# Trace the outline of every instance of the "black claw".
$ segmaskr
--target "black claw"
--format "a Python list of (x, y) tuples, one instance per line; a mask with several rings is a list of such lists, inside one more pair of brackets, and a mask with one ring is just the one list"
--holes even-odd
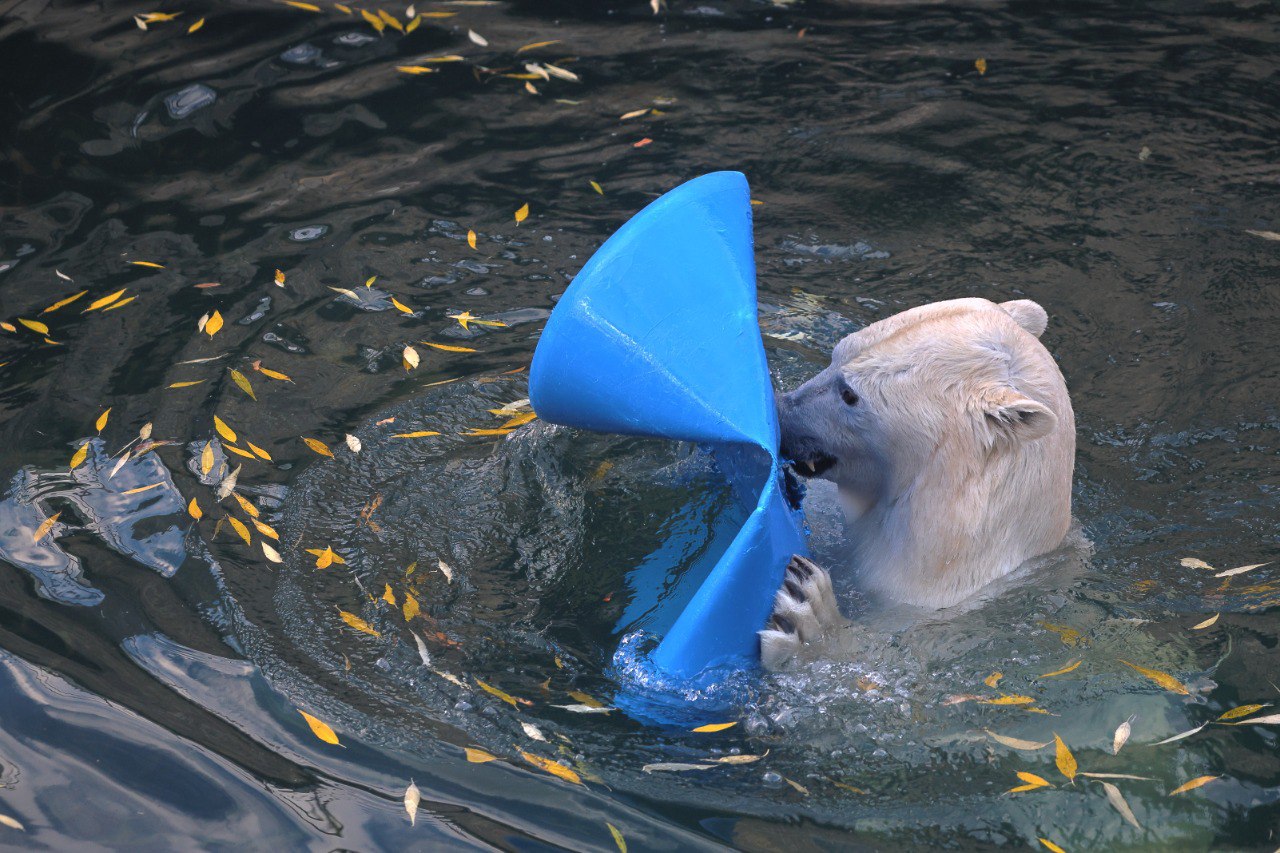
[(810, 578), (813, 573), (811, 566), (802, 558), (797, 555), (792, 558), (787, 567), (789, 572), (793, 572), (799, 575), (804, 579)]
[(795, 626), (785, 616), (775, 613), (771, 616), (770, 623), (770, 627), (781, 632), (789, 634), (795, 633)]
[(802, 603), (806, 601), (806, 597), (798, 583), (791, 578), (787, 578), (784, 582), (783, 586), (796, 602)]

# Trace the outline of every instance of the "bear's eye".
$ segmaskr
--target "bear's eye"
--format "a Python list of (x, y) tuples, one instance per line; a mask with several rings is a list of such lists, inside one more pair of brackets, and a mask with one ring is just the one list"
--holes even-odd
[(840, 390), (840, 394), (843, 401), (850, 406), (854, 406), (859, 402), (859, 398), (855, 392), (847, 386), (842, 386)]

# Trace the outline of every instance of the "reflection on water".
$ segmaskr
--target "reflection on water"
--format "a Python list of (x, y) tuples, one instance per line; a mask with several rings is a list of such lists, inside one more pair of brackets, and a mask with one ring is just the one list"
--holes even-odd
[[(1280, 778), (1273, 725), (1215, 725), (1166, 746), (1151, 745), (1243, 705), (1275, 701), (1275, 566), (1219, 578), (1220, 571), (1276, 556), (1277, 336), (1275, 211), (1275, 9), (1265, 4), (1079, 4), (1075, 6), (676, 2), (655, 18), (646, 3), (512, 3), (423, 5), (414, 31), (281, 4), (191, 5), (139, 29), (136, 3), (95, 10), (27, 3), (0, 8), (0, 92), (13, 117), (0, 132), (0, 679), (0, 812), (21, 821), (32, 846), (222, 846), (252, 838), (293, 847), (610, 847), (610, 823), (636, 848), (1016, 846), (1047, 838), (1067, 848), (1272, 846)], [(679, 181), (716, 168), (741, 168), (753, 183), (764, 339), (780, 386), (792, 387), (824, 361), (840, 336), (901, 308), (955, 296), (1038, 299), (1052, 317), (1045, 338), (1071, 385), (1080, 431), (1075, 511), (1087, 543), (1012, 578), (980, 605), (942, 616), (899, 610), (843, 590), (856, 623), (827, 658), (741, 686), (737, 727), (704, 735), (564, 708), (613, 697), (612, 653), (624, 631), (644, 626), (656, 597), (682, 595), (716, 525), (733, 526), (735, 506), (709, 458), (694, 448), (523, 425), (495, 435), (526, 394), (523, 376), (544, 319), (591, 251), (632, 212)], [(1015, 750), (988, 733), (1040, 743), (1061, 735), (1083, 771), (1151, 777), (1115, 780), (1142, 829), (1131, 827), (1087, 776), (1066, 784), (1050, 749)], [(816, 553), (830, 566), (843, 562), (834, 497), (820, 485), (808, 497)], [(520, 752), (572, 767), (584, 786), (554, 780)], [(344, 747), (316, 740), (298, 710), (332, 724)], [(1187, 693), (1166, 690), (1119, 659), (1175, 676)], [(411, 778), (425, 797), (412, 827), (400, 799)], [(737, 756), (706, 769), (643, 771), (648, 766)], [(1020, 771), (1055, 785), (1008, 796)], [(145, 423), (159, 445), (122, 457)], [(1133, 714), (1131, 741), (1112, 755), (1114, 728)], [(1201, 774), (1222, 778), (1182, 795), (1168, 792)], [(468, 764), (464, 746), (483, 747), (501, 760)], [(196, 329), (216, 309), (226, 324), (212, 336)], [(236, 466), (239, 498), (217, 495)], [(1035, 710), (983, 699), (1032, 696)], [(327, 547), (346, 561), (315, 567)]]

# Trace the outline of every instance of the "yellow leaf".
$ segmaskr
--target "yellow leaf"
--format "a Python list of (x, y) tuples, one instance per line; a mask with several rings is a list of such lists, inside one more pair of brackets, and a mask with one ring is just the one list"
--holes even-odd
[(197, 521), (201, 520), (204, 514), (198, 503), (197, 499), (194, 496), (189, 503), (187, 509), (190, 516)]
[(302, 437), (302, 441), (312, 450), (316, 453), (328, 457), (333, 458), (333, 454), (328, 446), (318, 439), (307, 437)]
[(232, 495), (246, 514), (252, 518), (258, 518), (260, 513), (257, 507), (251, 502), (233, 490)]
[(380, 633), (373, 628), (361, 618), (351, 613), (339, 609), (339, 613), (344, 622), (357, 630), (375, 637), (381, 637)]
[(21, 318), (17, 318), (19, 323), (36, 332), (42, 335), (49, 335), (49, 327), (43, 322)]
[(396, 608), (397, 604), (396, 599), (393, 591), (389, 584), (385, 584), (385, 588), (384, 593), (381, 598), (391, 606)]
[(1035, 698), (1023, 695), (1003, 695), (994, 699), (982, 699), (980, 704), (999, 705), (1005, 706), (1012, 705), (1023, 705), (1034, 704)]
[(67, 297), (52, 304), (40, 312), (42, 314), (53, 312), (72, 303), (87, 294), (88, 290), (83, 290), (73, 295)]
[(1179, 681), (1166, 673), (1134, 664), (1122, 659), (1117, 659), (1123, 664), (1133, 669), (1167, 690), (1183, 695), (1190, 695), (1190, 691)]
[(95, 423), (95, 427), (98, 434), (100, 434), (105, 427), (108, 421), (109, 415), (112, 409), (113, 408), (109, 407), (103, 411), (97, 419)]
[(279, 540), (279, 534), (271, 526), (264, 523), (255, 517), (252, 521), (256, 529), (263, 535), (277, 541)]
[(1234, 708), (1223, 713), (1216, 719), (1219, 721), (1233, 720), (1253, 713), (1266, 707), (1270, 707), (1270, 704), (1249, 704)]
[(1202, 786), (1221, 777), (1215, 776), (1201, 776), (1187, 782), (1170, 792), (1169, 796), (1176, 795)]
[(38, 542), (48, 534), (60, 516), (60, 511), (45, 519), (38, 527), (33, 535), (32, 542)]
[(1069, 673), (1081, 666), (1082, 660), (1078, 660), (1073, 663), (1069, 664), (1063, 668), (1046, 673), (1038, 677), (1042, 678), (1047, 678)]
[(212, 442), (207, 442), (202, 450), (201, 459), (201, 471), (203, 475), (208, 475), (212, 469), (214, 464), (215, 458), (212, 445)]
[(648, 108), (639, 109), (631, 111), (620, 116), (620, 120), (628, 120), (634, 118), (640, 117), (648, 113), (651, 110)]
[(476, 234), (473, 230), (469, 230), (467, 234), (467, 243), (472, 250), (476, 249)]
[(406, 623), (420, 614), (420, 607), (418, 602), (414, 596), (405, 591), (402, 608)]
[(204, 332), (212, 338), (224, 326), (224, 321), (219, 311), (215, 310), (204, 326)]
[(149, 485), (133, 488), (126, 490), (121, 493), (123, 495), (132, 495), (144, 493), (157, 488), (161, 488), (164, 484), (163, 482), (158, 482)]
[(582, 784), (578, 774), (556, 762), (521, 750), (521, 755), (525, 760), (552, 775), (574, 784)]
[(303, 716), (314, 735), (318, 738), (327, 743), (337, 745), (341, 745), (337, 736), (333, 729), (325, 723), (317, 718), (310, 715), (303, 711), (297, 711)]
[(985, 75), (987, 68), (987, 61), (983, 58), (979, 58), (975, 60), (974, 65), (980, 75)]
[(529, 206), (527, 202), (515, 212), (514, 217), (517, 224), (522, 223), (527, 217), (529, 213)]
[(1216, 613), (1211, 617), (1193, 626), (1192, 625), (1192, 630), (1199, 630), (1210, 627), (1218, 621), (1220, 613)]
[(267, 461), (272, 461), (272, 458), (269, 453), (251, 442), (246, 441), (247, 445), (252, 452), (259, 457)]
[(440, 435), (440, 433), (436, 431), (417, 431), (391, 435), (395, 438), (416, 438)]
[(433, 343), (423, 341), (422, 344), (439, 350), (451, 352), (467, 353), (476, 352), (474, 348), (459, 346)]
[(473, 429), (463, 434), (463, 435), (475, 437), (480, 436), (497, 436), (510, 434), (513, 430), (511, 429), (500, 429)]
[(604, 192), (600, 184), (593, 180), (589, 182), (592, 188), (599, 194), (603, 196)]
[(1052, 853), (1066, 853), (1065, 850), (1050, 840), (1040, 837), (1038, 839), (1042, 845)]
[(258, 459), (253, 454), (247, 451), (230, 444), (224, 444), (224, 450), (231, 453), (256, 461)]
[(385, 23), (377, 16), (362, 8), (361, 13), (362, 18), (372, 26), (380, 35), (385, 29)]
[(606, 825), (610, 832), (616, 845), (621, 853), (629, 853), (625, 839), (622, 834), (613, 824), (606, 822)]
[[(157, 263), (144, 261), (130, 261), (129, 263), (132, 265), (149, 268), (160, 269), (164, 269), (163, 265)], [(166, 20), (166, 18), (153, 18), (153, 20)]]
[(97, 300), (91, 303), (82, 313), (85, 313), (102, 308), (116, 301), (126, 292), (127, 288), (124, 288)]
[(299, 0), (282, 0), (283, 4), (302, 10), (317, 13), (321, 11), (320, 7), (310, 3), (302, 2)]
[(227, 516), (227, 521), (233, 529), (247, 545), (251, 544), (251, 536), (249, 531), (245, 524), (233, 516)]
[(691, 731), (698, 733), (710, 733), (722, 731), (737, 725), (736, 720), (735, 722), (717, 723), (707, 724), (693, 728)]
[(396, 66), (396, 70), (402, 73), (417, 75), (434, 73), (438, 70), (427, 66), (415, 65), (407, 66)]
[(1064, 776), (1070, 780), (1076, 776), (1078, 768), (1077, 763), (1073, 755), (1063, 740), (1054, 732), (1054, 741), (1056, 746), (1055, 763), (1057, 767)]
[(1003, 673), (999, 672), (994, 672), (985, 678), (983, 683), (987, 686), (994, 689), (1003, 676)]
[(497, 757), (482, 749), (468, 747), (464, 749), (467, 761), (471, 763), (481, 764), (498, 760)]
[(395, 308), (403, 313), (412, 315), (414, 313), (412, 309), (399, 302), (395, 297), (391, 297), (391, 302)]
[(380, 9), (379, 8), (378, 13), (383, 22), (392, 28), (402, 33), (404, 31), (403, 26), (399, 21), (384, 10)]
[(567, 694), (582, 705), (594, 708), (603, 708), (604, 704), (589, 695), (579, 691), (571, 691)]
[(230, 373), (233, 380), (238, 387), (252, 399), (256, 401), (256, 396), (252, 387), (248, 379), (242, 373), (235, 369), (231, 369)]
[(202, 28), (205, 22), (205, 18), (202, 17), (188, 28), (187, 34), (191, 34), (197, 31)]
[(213, 419), (215, 428), (219, 435), (228, 442), (235, 443), (237, 440), (237, 434), (218, 416), (214, 414)]
[(500, 429), (512, 429), (531, 422), (538, 418), (535, 412), (529, 412), (516, 415), (501, 425)]
[(1029, 772), (1018, 772), (1017, 775), (1020, 780), (1029, 785), (1035, 787), (1042, 787), (1051, 786), (1051, 783), (1039, 776)]
[(17, 327), (10, 323), (6, 322), (0, 322), (0, 327), (7, 331), (11, 333), (15, 333), (17, 331)]
[(74, 470), (86, 460), (89, 447), (89, 442), (85, 441), (74, 454), (70, 462), (70, 469)]
[(1058, 635), (1064, 644), (1070, 646), (1074, 646), (1078, 644), (1083, 636), (1077, 631), (1067, 626), (1053, 624), (1046, 622), (1040, 622), (1039, 624), (1046, 629)]
[[(323, 569), (332, 564), (337, 556), (328, 545), (324, 550), (317, 553), (316, 568)], [(314, 550), (308, 548), (309, 552), (316, 553)]]
[(286, 274), (282, 270), (276, 269), (274, 273), (274, 283), (278, 286), (284, 286), (286, 279)]
[(420, 363), (420, 357), (416, 350), (411, 346), (406, 346), (402, 353), (403, 365), (406, 371), (414, 369), (418, 367)]
[(477, 685), (481, 687), (486, 692), (509, 704), (513, 707), (517, 707), (517, 702), (514, 697), (494, 687), (479, 679), (474, 679)]
[(527, 44), (520, 47), (516, 50), (517, 54), (527, 51), (560, 43), (560, 40), (551, 40), (549, 41), (544, 41)]
[(166, 387), (171, 389), (184, 388), (201, 384), (205, 380), (196, 380), (194, 381), (186, 381), (173, 383)]
[(258, 366), (256, 370), (266, 376), (273, 379), (292, 382), (291, 378), (287, 375), (264, 367)]
[(422, 18), (415, 16), (405, 27), (404, 31), (405, 35), (410, 34), (420, 26)]

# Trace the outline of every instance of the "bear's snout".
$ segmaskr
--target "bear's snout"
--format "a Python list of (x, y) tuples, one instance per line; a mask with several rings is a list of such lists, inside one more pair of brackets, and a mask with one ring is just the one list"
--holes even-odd
[(806, 417), (805, 410), (808, 406), (806, 389), (802, 388), (790, 393), (778, 396), (776, 404), (781, 435), (780, 448), (781, 457), (792, 463), (795, 472), (805, 477), (816, 477), (822, 475), (838, 463), (838, 458), (830, 452), (823, 439), (814, 428), (813, 417)]

